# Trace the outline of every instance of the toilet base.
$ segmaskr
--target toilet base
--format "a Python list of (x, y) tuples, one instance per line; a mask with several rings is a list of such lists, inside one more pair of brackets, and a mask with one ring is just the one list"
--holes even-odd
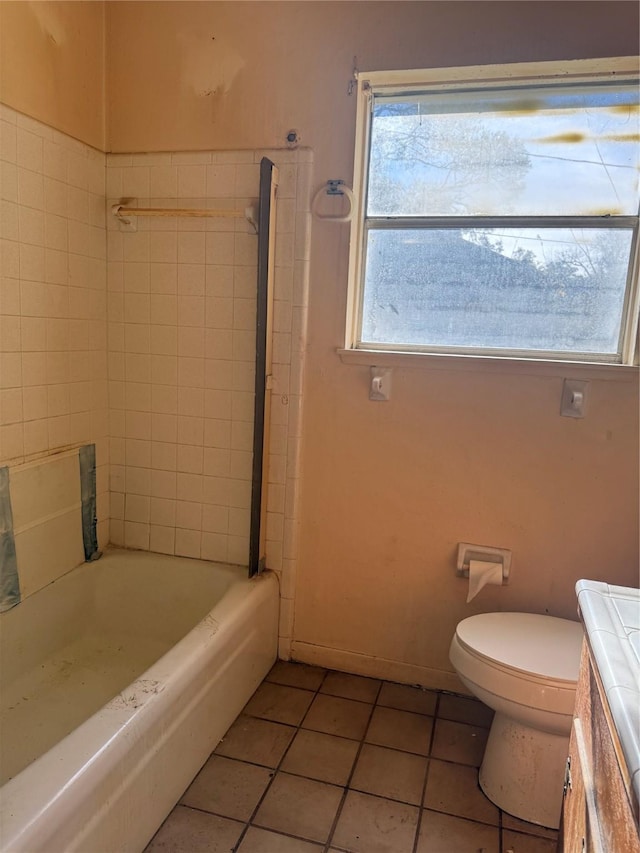
[(569, 736), (548, 733), (520, 724), (500, 713), (496, 713), (492, 725), (479, 775), (480, 788), (493, 803), (506, 812), (525, 821), (554, 829), (558, 828), (560, 819), (564, 773), (569, 744)]

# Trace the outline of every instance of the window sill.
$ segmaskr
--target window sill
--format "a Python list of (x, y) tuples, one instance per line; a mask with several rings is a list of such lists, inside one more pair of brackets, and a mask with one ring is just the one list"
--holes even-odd
[(337, 353), (344, 364), (400, 368), (420, 370), (449, 370), (467, 372), (500, 373), (538, 376), (565, 377), (569, 375), (574, 378), (629, 382), (638, 381), (639, 367), (629, 365), (559, 361), (445, 354), (417, 353), (338, 348)]

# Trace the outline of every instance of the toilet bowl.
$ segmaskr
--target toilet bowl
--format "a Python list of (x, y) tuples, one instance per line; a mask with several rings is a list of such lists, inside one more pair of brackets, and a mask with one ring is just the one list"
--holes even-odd
[(526, 821), (552, 828), (558, 828), (561, 810), (564, 772), (575, 699), (583, 632), (580, 623), (543, 615), (507, 612), (482, 614), (469, 617), (458, 624), (450, 649), (450, 659), (461, 680), (472, 693), (496, 712), (494, 717), (479, 774), (480, 786), (489, 799), (506, 812)]

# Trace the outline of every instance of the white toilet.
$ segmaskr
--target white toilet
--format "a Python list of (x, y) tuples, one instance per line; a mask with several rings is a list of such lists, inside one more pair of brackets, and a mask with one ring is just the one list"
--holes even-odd
[(458, 624), (450, 649), (450, 659), (462, 681), (472, 693), (496, 711), (479, 774), (480, 786), (489, 799), (506, 812), (526, 821), (553, 828), (558, 828), (562, 803), (562, 791), (578, 674), (583, 631), (580, 623), (548, 616), (523, 613), (500, 612), (471, 616)]

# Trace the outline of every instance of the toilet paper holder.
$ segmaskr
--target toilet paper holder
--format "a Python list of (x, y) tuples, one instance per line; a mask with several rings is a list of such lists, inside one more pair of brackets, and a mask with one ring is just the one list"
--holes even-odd
[(458, 547), (456, 568), (458, 576), (465, 577), (469, 577), (469, 564), (471, 560), (475, 560), (490, 563), (502, 563), (503, 584), (508, 583), (511, 568), (512, 556), (512, 552), (508, 549), (499, 548), (491, 546), (476, 545), (468, 543), (459, 543)]

